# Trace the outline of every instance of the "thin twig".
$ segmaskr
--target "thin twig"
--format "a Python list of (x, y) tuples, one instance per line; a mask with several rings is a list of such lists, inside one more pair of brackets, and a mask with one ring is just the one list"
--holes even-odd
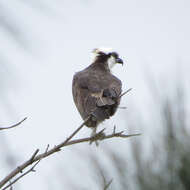
[(19, 122), (11, 126), (7, 127), (0, 127), (0, 130), (2, 130), (14, 128), (21, 124), (22, 123), (28, 118), (26, 117)]
[(30, 159), (32, 162), (37, 154), (38, 154), (39, 150), (38, 148), (34, 153)]
[(120, 98), (132, 90), (132, 88), (129, 89), (120, 95), (119, 98)]
[(122, 109), (126, 109), (128, 108), (124, 106), (120, 106), (117, 108)]

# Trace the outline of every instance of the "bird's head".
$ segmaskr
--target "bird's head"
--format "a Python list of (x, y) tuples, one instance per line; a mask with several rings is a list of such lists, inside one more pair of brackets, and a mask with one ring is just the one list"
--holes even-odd
[(97, 48), (93, 50), (94, 57), (94, 61), (97, 62), (107, 63), (110, 70), (117, 64), (122, 64), (123, 66), (123, 60), (119, 57), (118, 53), (114, 51), (110, 48)]

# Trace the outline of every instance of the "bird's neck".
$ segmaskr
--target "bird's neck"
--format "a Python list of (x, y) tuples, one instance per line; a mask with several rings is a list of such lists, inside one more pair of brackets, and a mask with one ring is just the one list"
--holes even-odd
[(110, 71), (107, 61), (102, 62), (101, 60), (101, 62), (97, 60), (95, 60), (89, 67), (93, 69), (99, 70), (103, 72), (110, 72)]

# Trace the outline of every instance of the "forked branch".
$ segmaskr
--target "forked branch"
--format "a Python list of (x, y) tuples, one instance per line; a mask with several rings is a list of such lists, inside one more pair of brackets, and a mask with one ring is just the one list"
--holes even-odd
[[(68, 138), (63, 142), (59, 144), (48, 150), (49, 146), (48, 144), (46, 151), (44, 153), (38, 154), (39, 150), (39, 149), (36, 150), (29, 159), (22, 164), (16, 168), (1, 181), (0, 182), (0, 188), (4, 187), (3, 190), (7, 189), (9, 187), (18, 180), (26, 175), (31, 172), (34, 172), (34, 167), (43, 159), (61, 150), (61, 148), (67, 146), (75, 144), (83, 143), (84, 142), (88, 142), (96, 140), (102, 140), (109, 139), (114, 137), (127, 138), (134, 136), (141, 135), (139, 134), (135, 134), (127, 135), (123, 134), (123, 131), (117, 132), (115, 130), (115, 126), (112, 133), (108, 135), (104, 135), (103, 130), (104, 132), (104, 129), (98, 133), (97, 134), (95, 137), (80, 138), (80, 139), (71, 140), (83, 127), (88, 120), (90, 118), (87, 118)], [(19, 176), (13, 181), (8, 185), (5, 187), (4, 188), (5, 184), (6, 184), (17, 175), (20, 173), (22, 173), (20, 176)], [(23, 170), (34, 163), (36, 162), (36, 164), (31, 168), (24, 173), (23, 172), (22, 174)]]

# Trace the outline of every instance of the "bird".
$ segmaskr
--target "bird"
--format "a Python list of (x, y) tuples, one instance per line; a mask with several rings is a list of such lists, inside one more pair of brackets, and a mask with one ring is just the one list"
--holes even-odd
[(117, 110), (120, 103), (120, 96), (122, 92), (122, 83), (120, 79), (113, 75), (112, 70), (114, 66), (119, 64), (123, 65), (123, 60), (120, 58), (118, 53), (110, 48), (97, 48), (93, 50), (94, 59), (91, 64), (86, 68), (81, 71), (75, 73), (73, 77), (72, 86), (72, 92), (75, 105), (83, 120), (88, 119), (85, 124), (87, 127), (92, 128), (92, 136), (96, 134), (96, 131), (99, 124), (113, 116)]

